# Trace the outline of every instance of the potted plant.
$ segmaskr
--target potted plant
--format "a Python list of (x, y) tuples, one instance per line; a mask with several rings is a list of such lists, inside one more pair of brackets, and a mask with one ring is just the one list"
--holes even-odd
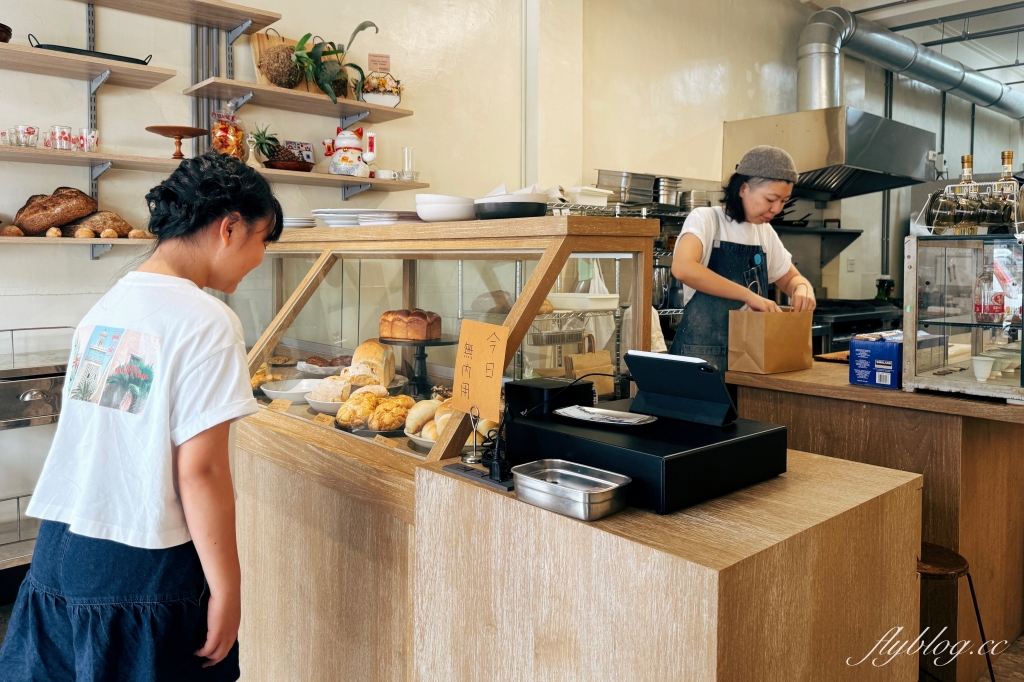
[(347, 97), (349, 90), (349, 78), (348, 69), (353, 69), (360, 75), (355, 88), (356, 98), (361, 98), (362, 83), (365, 77), (361, 67), (353, 63), (346, 63), (345, 60), (355, 38), (362, 31), (371, 27), (379, 33), (378, 27), (371, 21), (365, 21), (358, 25), (351, 35), (347, 45), (326, 41), (317, 42), (308, 46), (313, 34), (307, 33), (297, 44), (292, 58), (303, 71), (307, 80), (314, 83), (337, 104), (337, 96)]

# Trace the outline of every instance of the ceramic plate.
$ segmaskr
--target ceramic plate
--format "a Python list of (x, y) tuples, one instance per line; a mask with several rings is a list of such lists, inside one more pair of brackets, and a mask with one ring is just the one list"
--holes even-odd
[[(408, 433), (408, 431), (404, 431), (404, 435), (408, 437), (412, 442), (421, 448), (429, 452), (435, 443), (435, 441), (430, 441), (419, 436)], [(465, 454), (472, 451), (472, 445), (465, 445), (462, 450), (462, 453)]]
[(272, 399), (282, 399), (289, 400), (294, 404), (306, 404), (306, 394), (312, 391), (315, 386), (320, 380), (316, 379), (303, 379), (301, 380), (289, 380), (266, 383), (261, 387), (264, 393)]

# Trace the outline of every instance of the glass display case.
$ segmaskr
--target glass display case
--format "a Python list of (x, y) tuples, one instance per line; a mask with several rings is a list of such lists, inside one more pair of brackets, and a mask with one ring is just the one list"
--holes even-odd
[[(280, 242), (269, 247), (264, 263), (223, 299), (242, 320), (257, 397), (264, 406), (277, 396), (291, 401), (284, 414), (338, 429), (339, 438), (387, 436), (401, 450), (426, 457), (442, 439), (416, 439), (402, 429), (350, 428), (331, 418), (337, 414), (342, 395), (326, 402), (307, 398), (327, 376), (350, 376), (353, 356), (361, 345), (379, 338), (380, 320), (385, 312), (418, 308), (440, 316), (440, 337), (421, 341), (383, 342), (394, 356), (394, 377), (386, 388), (393, 395), (410, 395), (416, 402), (449, 395), (454, 376), (457, 341), (463, 319), (470, 319), (510, 327), (505, 379), (566, 375), (562, 362), (568, 353), (608, 352), (608, 373), (620, 375), (620, 358), (628, 349), (649, 349), (650, 315), (632, 316), (634, 306), (650, 309), (650, 277), (639, 275), (649, 270), (658, 221), (570, 216), (481, 223), (446, 223), (394, 226), (400, 235), (362, 229), (289, 229)], [(628, 395), (628, 382), (608, 382), (602, 400)]]
[[(960, 235), (956, 236), (910, 236), (906, 241), (904, 367), (904, 386), (906, 390), (927, 389), (1001, 398), (1014, 403), (1024, 403), (1024, 382), (1021, 371), (1022, 244), (1010, 235)], [(911, 329), (916, 331), (916, 344), (909, 343)]]

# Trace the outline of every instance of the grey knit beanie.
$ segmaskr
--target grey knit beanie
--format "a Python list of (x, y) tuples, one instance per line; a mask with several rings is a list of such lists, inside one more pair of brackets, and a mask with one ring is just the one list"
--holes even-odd
[(736, 169), (737, 173), (748, 176), (795, 183), (798, 178), (795, 162), (789, 153), (780, 148), (768, 145), (760, 145), (749, 150), (742, 158)]

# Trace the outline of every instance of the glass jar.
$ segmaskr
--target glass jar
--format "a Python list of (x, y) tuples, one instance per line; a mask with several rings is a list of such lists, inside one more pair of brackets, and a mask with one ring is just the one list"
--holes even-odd
[(939, 235), (952, 233), (955, 223), (956, 198), (941, 191), (936, 191), (930, 196), (926, 218), (926, 224), (933, 228), (933, 233)]
[(233, 156), (243, 161), (248, 159), (248, 151), (245, 144), (245, 131), (230, 104), (224, 109), (211, 112), (211, 147), (220, 153)]

